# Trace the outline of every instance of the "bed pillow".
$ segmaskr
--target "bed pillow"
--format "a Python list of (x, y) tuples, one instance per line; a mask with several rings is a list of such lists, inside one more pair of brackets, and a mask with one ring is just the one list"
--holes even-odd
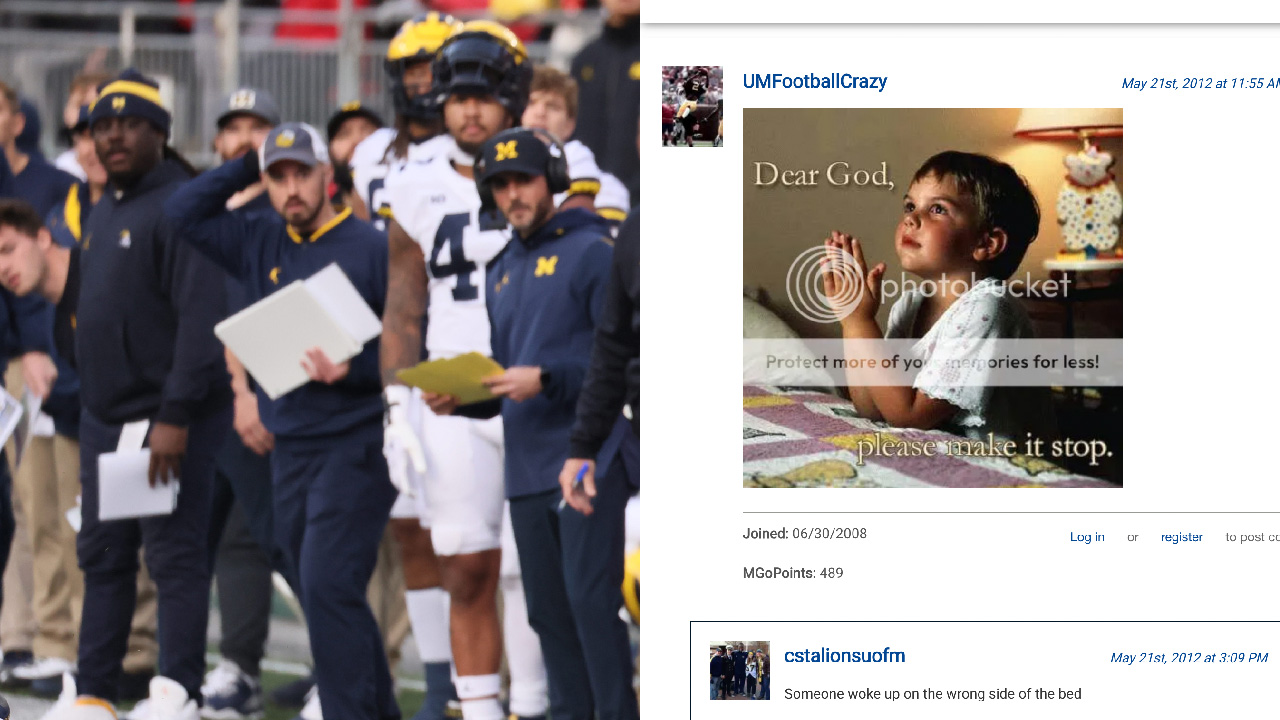
[[(789, 357), (808, 360), (816, 358), (816, 354), (807, 346), (794, 330), (777, 315), (744, 293), (743, 302), (743, 340), (773, 340), (782, 341), (769, 343), (770, 350), (784, 352)], [(806, 385), (815, 391), (836, 394), (829, 377), (819, 370), (799, 378), (795, 370), (782, 370), (769, 367), (767, 358), (759, 343), (744, 342), (743, 378), (744, 384), (770, 386), (785, 386)]]

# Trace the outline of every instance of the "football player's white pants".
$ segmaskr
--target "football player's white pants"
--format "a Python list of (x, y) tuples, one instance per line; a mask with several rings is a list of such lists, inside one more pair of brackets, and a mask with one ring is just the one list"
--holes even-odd
[(475, 553), (499, 548), (503, 513), (503, 477), (502, 422), (500, 416), (485, 421), (453, 416), (438, 416), (426, 409), (422, 415), (421, 432), (427, 468), (419, 503), (420, 519), (423, 526), (431, 529), (433, 546), (438, 556), (450, 556)]
[(521, 716), (544, 717), (548, 709), (548, 687), (545, 667), (538, 635), (529, 625), (524, 592), (514, 534), (511, 525), (509, 507), (504, 507), (502, 529), (502, 554), (500, 578), (504, 601), (504, 640), (510, 676), (509, 706), (512, 714)]

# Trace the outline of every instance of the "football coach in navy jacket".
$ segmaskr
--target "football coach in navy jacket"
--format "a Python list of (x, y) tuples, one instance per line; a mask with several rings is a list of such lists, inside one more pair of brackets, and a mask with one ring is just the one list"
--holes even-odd
[[(326, 717), (360, 720), (390, 720), (400, 718), (381, 635), (365, 596), (395, 494), (383, 455), (382, 390), (376, 337), (348, 362), (334, 363), (317, 348), (303, 362), (312, 381), (274, 400), (258, 389), (262, 422), (276, 436), (272, 458), (276, 542), (284, 554), (287, 570), (299, 584), (314, 659), (321, 706)], [(325, 193), (333, 174), (323, 139), (312, 126), (287, 122), (271, 130), (258, 153), (248, 153), (200, 176), (170, 197), (164, 208), (165, 216), (180, 229), (182, 237), (239, 280), (253, 303), (336, 262), (375, 313), (381, 316), (387, 288), (388, 248), (385, 236), (369, 224), (353, 216), (350, 208), (334, 210)], [(225, 211), (228, 198), (262, 179), (275, 212), (244, 214)]]
[[(612, 256), (610, 227), (602, 217), (580, 207), (556, 212), (553, 196), (569, 187), (562, 144), (543, 131), (516, 127), (493, 136), (476, 157), (475, 178), (484, 205), (496, 205), (514, 228), (514, 239), (489, 266), (487, 304), (491, 323), (493, 358), (507, 370), (484, 381), (499, 400), (459, 407), (454, 397), (424, 394), (433, 411), (478, 416), (502, 415), (504, 424), (506, 489), (526, 591), (530, 624), (539, 635), (547, 664), (551, 716), (573, 720), (631, 720), (639, 717), (632, 681), (628, 632), (621, 618), (624, 547), (624, 513), (631, 487), (624, 481), (608, 482), (619, 463), (601, 463), (605, 469), (591, 516), (561, 505), (560, 473), (567, 458), (576, 405), (590, 359), (594, 333), (604, 307)], [(603, 449), (596, 460), (616, 457), (616, 441)], [(617, 436), (626, 430), (620, 415)]]
[[(154, 82), (131, 69), (102, 87), (88, 117), (96, 151), (109, 176), (107, 191), (87, 219), (80, 257), (80, 295), (75, 319), (77, 364), (81, 382), (81, 465), (83, 524), (77, 539), (78, 560), (84, 573), (85, 595), (78, 658), (80, 699), (114, 702), (134, 609), (139, 543), (145, 547), (147, 564), (158, 590), (160, 674), (152, 683), (152, 696), (186, 693), (185, 702), (199, 703), (209, 603), (208, 522), (214, 459), (230, 428), (230, 392), (224, 359), (212, 327), (225, 314), (225, 282), (219, 269), (177, 238), (156, 210), (191, 174), (190, 166), (165, 147), (171, 120)], [(123, 424), (148, 420), (152, 484), (167, 482), (171, 474), (181, 480), (176, 509), (169, 515), (102, 522), (98, 516), (98, 455), (115, 451)]]

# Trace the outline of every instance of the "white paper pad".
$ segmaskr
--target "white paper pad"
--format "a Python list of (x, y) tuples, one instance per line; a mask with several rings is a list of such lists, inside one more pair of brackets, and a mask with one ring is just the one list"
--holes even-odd
[(24, 405), (2, 388), (0, 388), (0, 446), (7, 442), (9, 437), (13, 435), (24, 415)]
[(56, 427), (52, 417), (42, 411), (42, 400), (31, 393), (29, 389), (24, 389), (23, 401), (30, 428), (29, 437), (38, 437), (53, 438), (56, 433)]
[(309, 379), (301, 364), (310, 348), (319, 347), (333, 363), (341, 363), (357, 355), (366, 343), (381, 332), (381, 323), (338, 266), (332, 264), (308, 280), (295, 282), (218, 324), (214, 333), (237, 357), (269, 396), (275, 399), (305, 384)]
[(381, 334), (382, 323), (337, 264), (333, 263), (306, 280), (305, 284), (319, 303), (361, 346)]
[[(99, 521), (106, 521), (164, 515), (171, 513), (176, 508), (179, 491), (179, 481), (171, 476), (168, 483), (151, 487), (148, 478), (151, 453), (149, 449), (142, 449), (149, 425), (148, 421), (140, 421), (123, 426), (116, 452), (98, 455), (98, 479)], [(68, 516), (68, 522), (76, 523)]]

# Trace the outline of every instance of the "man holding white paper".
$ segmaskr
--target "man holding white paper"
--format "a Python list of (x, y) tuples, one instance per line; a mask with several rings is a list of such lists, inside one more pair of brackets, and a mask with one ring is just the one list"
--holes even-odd
[[(109, 186), (86, 222), (80, 256), (79, 301), (75, 310), (75, 338), (83, 408), (80, 427), (83, 518), (77, 541), (78, 560), (84, 573), (85, 593), (78, 653), (78, 699), (51, 711), (52, 718), (104, 717), (111, 714), (135, 605), (139, 545), (145, 546), (147, 564), (158, 589), (160, 675), (151, 681), (151, 697), (190, 716), (199, 705), (210, 591), (207, 546), (213, 458), (230, 429), (230, 399), (226, 370), (212, 328), (226, 308), (222, 272), (177, 239), (174, 230), (154, 210), (190, 176), (190, 166), (166, 145), (172, 117), (162, 105), (157, 83), (131, 69), (103, 87), (89, 114), (89, 127), (98, 157), (108, 172)], [(158, 494), (176, 476), (182, 488), (169, 515), (105, 521), (99, 514), (99, 457), (119, 450), (125, 427), (146, 423), (149, 466), (140, 491), (145, 494), (148, 479)]]
[[(299, 363), (311, 381), (273, 398), (259, 388), (259, 406), (264, 426), (276, 436), (272, 459), (276, 535), (306, 613), (322, 709), (326, 716), (369, 720), (399, 717), (381, 636), (365, 595), (395, 493), (382, 452), (382, 406), (377, 343), (368, 340), (353, 358), (337, 362), (315, 347), (288, 361)], [(226, 163), (189, 183), (164, 204), (164, 213), (182, 237), (241, 281), (254, 303), (249, 313), (294, 281), (354, 290), (373, 313), (381, 313), (386, 291), (388, 259), (386, 239), (369, 224), (329, 205), (325, 191), (333, 176), (324, 143), (316, 129), (301, 123), (286, 123), (271, 130), (259, 151)], [(276, 214), (225, 213), (226, 200), (261, 178)], [(273, 336), (263, 336), (262, 344), (278, 347)], [(322, 307), (315, 311), (331, 315), (336, 308)]]

